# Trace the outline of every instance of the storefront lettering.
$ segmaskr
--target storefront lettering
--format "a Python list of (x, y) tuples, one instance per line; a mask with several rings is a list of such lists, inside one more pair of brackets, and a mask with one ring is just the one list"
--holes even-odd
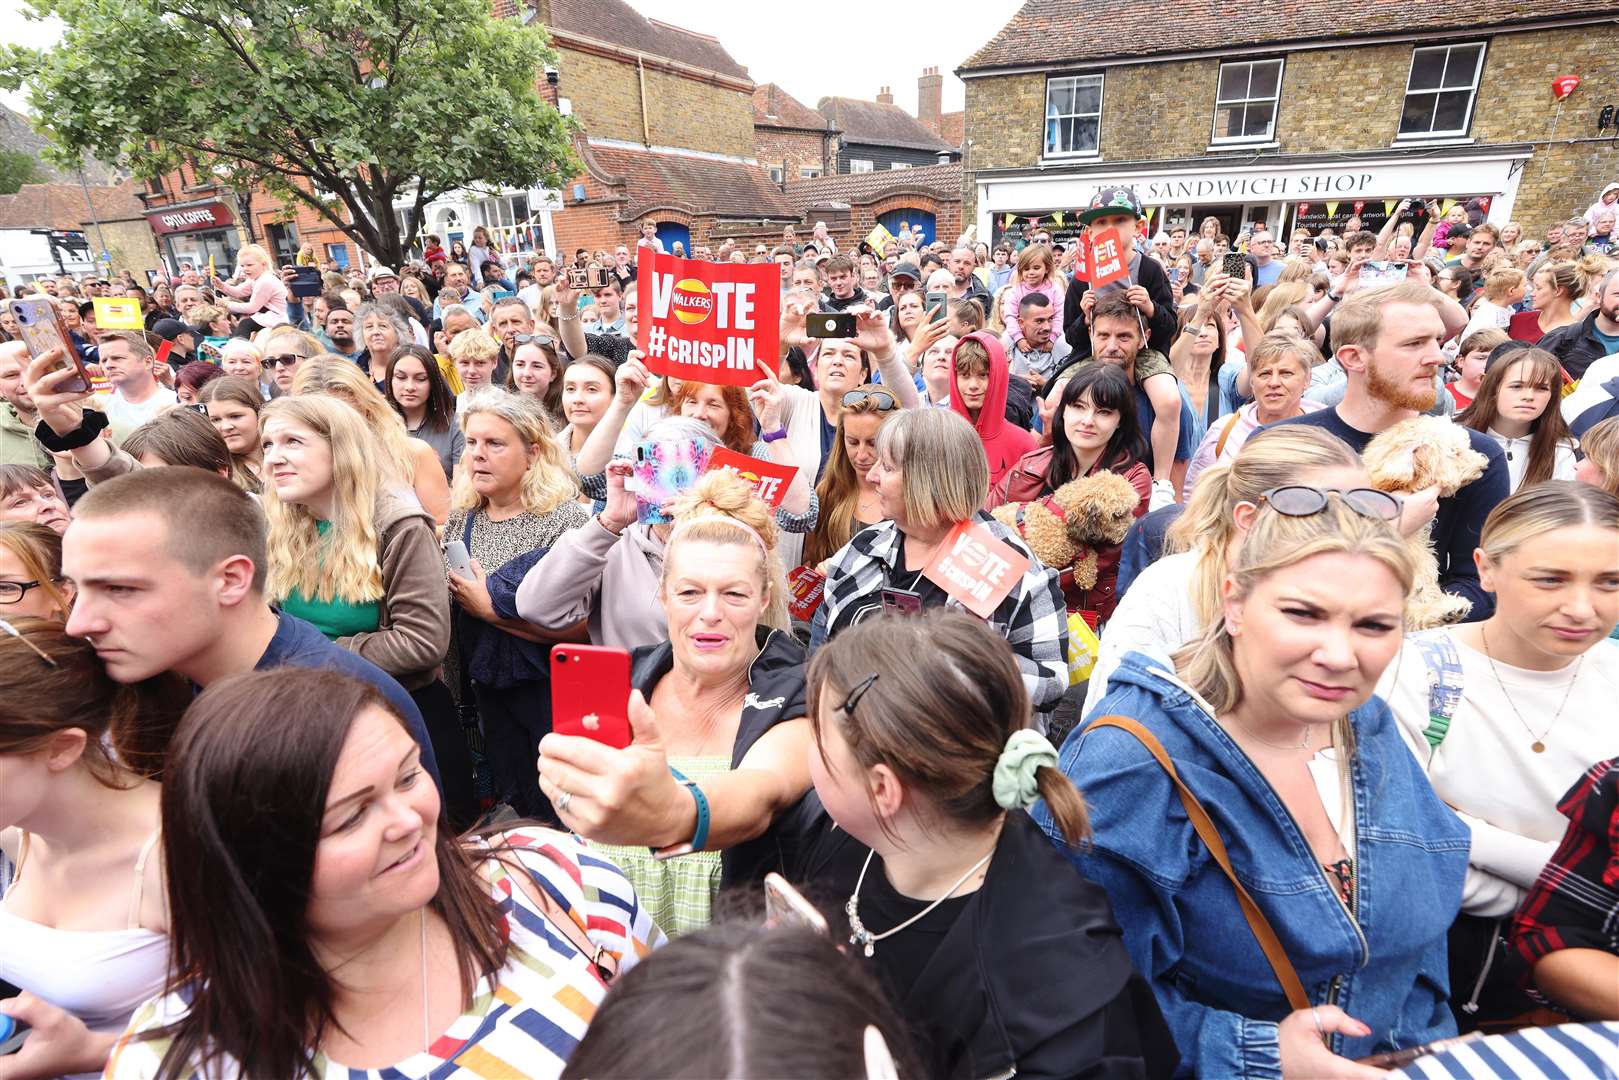
[(201, 209), (160, 215), (161, 222), (170, 229), (179, 229), (189, 225), (208, 223), (213, 223), (214, 217), (212, 209)]
[(1187, 180), (1149, 180), (1137, 185), (1138, 194), (1147, 205), (1170, 203), (1181, 200), (1205, 200), (1212, 196), (1236, 199), (1326, 195), (1330, 194), (1347, 195), (1362, 193), (1370, 187), (1374, 177), (1371, 172), (1325, 172), (1299, 175), (1275, 175), (1241, 176)]

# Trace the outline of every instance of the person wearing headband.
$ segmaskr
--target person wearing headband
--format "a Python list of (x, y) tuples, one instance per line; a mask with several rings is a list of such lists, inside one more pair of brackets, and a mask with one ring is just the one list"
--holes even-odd
[[(1447, 932), (1461, 904), (1469, 850), (1469, 829), (1435, 795), (1388, 707), (1372, 691), (1401, 646), (1405, 603), (1415, 571), (1409, 548), (1392, 523), (1400, 511), (1392, 496), (1362, 487), (1342, 491), (1296, 484), (1263, 491), (1225, 576), (1217, 617), (1170, 662), (1131, 650), (1109, 677), (1110, 689), (1063, 745), (1060, 769), (1086, 792), (1093, 830), (1089, 846), (1068, 849), (1076, 866), (1106, 889), (1134, 963), (1151, 984), (1174, 1035), (1186, 1076), (1369, 1080), (1384, 1074), (1354, 1059), (1428, 1043), (1457, 1031), (1448, 1003)], [(1037, 806), (1034, 817), (1057, 842), (1064, 831), (1052, 810)]]
[(804, 718), (804, 649), (786, 629), (785, 585), (772, 518), (747, 481), (729, 472), (710, 472), (675, 500), (655, 598), (668, 619), (665, 640), (633, 649), (629, 711), (633, 743), (622, 751), (583, 737), (549, 734), (540, 741), (539, 786), (567, 829), (590, 841), (600, 855), (624, 869), (658, 926), (673, 936), (708, 925), (714, 896), (722, 884), (759, 881), (767, 871), (789, 871), (799, 838), (818, 817), (802, 800), (808, 789), (809, 724)]
[(810, 666), (811, 778), (832, 824), (805, 857), (805, 879), (827, 887), (847, 918), (848, 951), (870, 964), (916, 1037), (927, 1077), (1170, 1076), (1177, 1062), (1174, 1043), (1147, 982), (1135, 972), (1103, 890), (1069, 867), (1026, 812), (1039, 801), (1066, 841), (1081, 845), (1089, 834), (1084, 799), (1057, 767), (1058, 752), (1033, 726), (1029, 694), (1009, 644), (981, 620), (959, 610), (935, 610), (919, 615), (882, 614), (860, 623), (819, 650)]

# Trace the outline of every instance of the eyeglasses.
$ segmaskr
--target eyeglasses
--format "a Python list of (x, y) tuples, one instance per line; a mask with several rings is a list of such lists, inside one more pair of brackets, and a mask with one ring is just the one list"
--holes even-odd
[(1390, 522), (1399, 519), (1403, 504), (1397, 496), (1372, 488), (1354, 488), (1346, 490), (1320, 489), (1304, 485), (1287, 485), (1271, 489), (1260, 496), (1259, 503), (1270, 505), (1276, 512), (1291, 517), (1308, 517), (1322, 512), (1329, 504), (1330, 496), (1337, 495), (1350, 510), (1364, 517)]
[(896, 399), (886, 391), (878, 390), (874, 391), (852, 390), (842, 396), (841, 403), (844, 407), (854, 406), (868, 400), (874, 402), (877, 412), (886, 412), (897, 408)]
[(285, 366), (295, 366), (305, 358), (296, 354), (285, 354), (281, 355), (266, 356), (263, 362), (266, 367), (275, 368)]
[(41, 586), (42, 582), (36, 580), (27, 582), (0, 581), (0, 605), (10, 605), (20, 602), (30, 590)]
[(842, 704), (837, 707), (837, 711), (843, 712), (846, 716), (851, 717), (861, 698), (868, 692), (878, 679), (880, 673), (872, 673), (859, 682), (850, 690)]
[(59, 668), (58, 663), (37, 645), (22, 634), (8, 620), (0, 619), (0, 632), (16, 638), (32, 651), (46, 664), (52, 668)]
[(535, 344), (543, 348), (554, 348), (556, 339), (547, 335), (526, 334), (520, 333), (514, 336), (514, 345)]

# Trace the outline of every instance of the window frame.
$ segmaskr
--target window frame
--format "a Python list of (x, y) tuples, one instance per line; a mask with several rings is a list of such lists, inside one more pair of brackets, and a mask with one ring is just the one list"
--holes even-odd
[[(1401, 108), (1395, 138), (1396, 143), (1464, 139), (1469, 137), (1482, 79), (1482, 70), (1487, 57), (1488, 41), (1483, 39), (1474, 41), (1457, 41), (1431, 45), (1413, 45), (1410, 57), (1406, 87), (1400, 102)], [(1419, 54), (1444, 49), (1447, 53), (1445, 60), (1448, 69), (1449, 52), (1453, 50), (1474, 47), (1479, 50), (1470, 86), (1466, 113), (1462, 126), (1458, 129), (1407, 133), (1401, 129), (1407, 101), (1412, 94), (1411, 81)], [(1444, 87), (1441, 73), (1441, 86), (1434, 89), (1415, 91), (1420, 94), (1430, 94), (1435, 96), (1435, 115), (1439, 96), (1445, 93), (1459, 91), (1464, 87)]]
[(849, 170), (850, 174), (857, 174), (870, 173), (875, 171), (875, 161), (872, 159), (860, 159), (851, 157), (849, 160)]
[[(1285, 57), (1272, 56), (1221, 61), (1217, 69), (1214, 106), (1211, 118), (1211, 131), (1210, 146), (1235, 146), (1276, 143), (1277, 138), (1277, 126), (1280, 116), (1280, 102), (1285, 76)], [(1272, 102), (1272, 119), (1267, 133), (1259, 135), (1223, 136), (1219, 134), (1219, 121), (1222, 102), (1219, 92), (1226, 66), (1248, 65), (1249, 69), (1249, 88), (1251, 92), (1253, 64), (1278, 64), (1275, 94), (1272, 99), (1249, 97), (1230, 99), (1230, 103), (1240, 103), (1246, 109), (1254, 103), (1268, 100)]]
[[(1042, 160), (1070, 160), (1100, 157), (1103, 118), (1105, 110), (1106, 71), (1090, 71), (1058, 75), (1048, 75), (1045, 86), (1045, 96), (1040, 119), (1042, 154)], [(1053, 84), (1073, 81), (1077, 90), (1080, 80), (1095, 80), (1098, 89), (1097, 108), (1095, 114), (1097, 139), (1095, 148), (1087, 150), (1056, 150), (1052, 148), (1047, 136), (1047, 125), (1053, 119), (1049, 114)], [(1071, 113), (1055, 119), (1087, 117), (1094, 115), (1090, 113)]]
[(799, 171), (800, 175), (799, 179), (813, 179), (821, 177), (822, 171), (819, 167), (805, 166), (800, 166)]

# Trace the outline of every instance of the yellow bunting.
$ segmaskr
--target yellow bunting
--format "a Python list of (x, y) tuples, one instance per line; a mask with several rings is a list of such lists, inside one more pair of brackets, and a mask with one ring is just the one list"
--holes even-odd
[(1329, 219), (1335, 216), (1339, 205), (1339, 201), (1330, 201), (1325, 203)]

